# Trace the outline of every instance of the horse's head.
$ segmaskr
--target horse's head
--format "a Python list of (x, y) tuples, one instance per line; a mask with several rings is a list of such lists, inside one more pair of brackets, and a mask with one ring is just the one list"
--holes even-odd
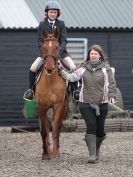
[(42, 48), (43, 46), (44, 56), (44, 68), (46, 69), (46, 73), (49, 75), (50, 75), (54, 72), (56, 67), (57, 67), (57, 63), (59, 44), (58, 40), (59, 36), (59, 30), (56, 28), (53, 33), (50, 33), (50, 34), (45, 31), (44, 30), (43, 36), (44, 34), (44, 42)]

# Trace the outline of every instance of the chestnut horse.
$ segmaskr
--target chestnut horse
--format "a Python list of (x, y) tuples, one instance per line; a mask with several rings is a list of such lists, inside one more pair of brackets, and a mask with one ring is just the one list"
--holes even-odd
[[(42, 159), (53, 159), (57, 157), (59, 153), (59, 146), (60, 148), (59, 142), (60, 132), (62, 127), (63, 121), (66, 117), (68, 112), (68, 100), (66, 95), (67, 85), (65, 80), (60, 76), (58, 68), (58, 58), (57, 60), (59, 45), (58, 39), (59, 37), (59, 33), (58, 29), (55, 29), (53, 33), (49, 34), (45, 31), (43, 35), (44, 37), (44, 41), (42, 47), (43, 47), (44, 57), (44, 69), (41, 75), (41, 77), (39, 81), (36, 86), (36, 90), (35, 97), (38, 107), (38, 112), (40, 124), (40, 132), (42, 137), (43, 147)], [(48, 110), (50, 109), (50, 111), (52, 107), (52, 118), (50, 119), (48, 114)], [(52, 127), (52, 144), (50, 141), (50, 133)], [(51, 149), (50, 143), (53, 145)]]

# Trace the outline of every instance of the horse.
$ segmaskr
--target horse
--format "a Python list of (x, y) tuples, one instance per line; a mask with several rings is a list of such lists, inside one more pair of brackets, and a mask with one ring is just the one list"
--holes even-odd
[[(67, 118), (69, 109), (69, 101), (67, 95), (67, 84), (65, 80), (60, 76), (58, 66), (58, 61), (59, 41), (58, 43), (59, 35), (59, 30), (55, 29), (53, 33), (48, 34), (46, 30), (43, 33), (44, 41), (42, 45), (44, 56), (44, 68), (39, 81), (36, 85), (35, 97), (37, 104), (38, 115), (40, 124), (40, 132), (42, 139), (43, 149), (42, 156), (42, 160), (48, 160), (57, 158), (59, 155), (59, 151), (60, 145), (59, 141), (61, 129), (63, 124), (63, 120)], [(48, 112), (48, 111), (52, 109), (52, 118), (50, 119)], [(50, 138), (50, 130), (52, 133), (52, 141)], [(51, 148), (51, 144), (53, 145)]]

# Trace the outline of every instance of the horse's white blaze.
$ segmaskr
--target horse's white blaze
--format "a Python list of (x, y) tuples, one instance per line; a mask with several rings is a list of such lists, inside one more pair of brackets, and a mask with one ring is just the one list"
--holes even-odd
[(49, 47), (52, 47), (52, 42), (50, 40), (49, 45)]

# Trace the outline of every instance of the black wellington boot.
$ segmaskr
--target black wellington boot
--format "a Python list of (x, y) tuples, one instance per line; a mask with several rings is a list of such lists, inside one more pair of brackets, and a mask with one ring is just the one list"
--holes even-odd
[(96, 161), (96, 135), (90, 134), (86, 134), (85, 136), (85, 140), (88, 148), (90, 157), (89, 158), (88, 163), (95, 163)]
[(30, 69), (29, 75), (29, 79), (30, 83), (29, 88), (24, 94), (23, 99), (30, 101), (32, 101), (34, 97), (34, 87), (36, 74), (34, 71), (33, 73)]

